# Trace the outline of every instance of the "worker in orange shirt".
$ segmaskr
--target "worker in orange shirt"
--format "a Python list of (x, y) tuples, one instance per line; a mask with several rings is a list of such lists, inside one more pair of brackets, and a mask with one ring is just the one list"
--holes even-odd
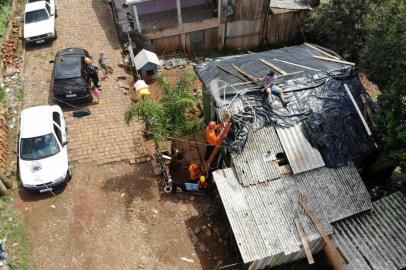
[(219, 137), (216, 132), (220, 127), (220, 125), (216, 124), (214, 121), (210, 121), (208, 125), (205, 130), (205, 134), (207, 143), (208, 144), (206, 149), (205, 160), (207, 161), (209, 158), (211, 154), (214, 149), (216, 144), (218, 143)]
[(188, 169), (189, 173), (189, 177), (191, 181), (197, 181), (201, 173), (200, 172), (198, 164), (194, 163), (190, 164), (190, 165)]

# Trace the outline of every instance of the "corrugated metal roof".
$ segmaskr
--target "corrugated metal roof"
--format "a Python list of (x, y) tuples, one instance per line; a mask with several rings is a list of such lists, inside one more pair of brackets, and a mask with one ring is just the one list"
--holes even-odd
[(242, 154), (234, 153), (231, 154), (233, 164), (239, 180), (243, 186), (256, 184), (278, 178), (282, 175), (282, 171), (276, 161), (276, 154), (283, 152), (283, 150), (275, 130), (274, 126), (268, 126), (257, 131), (249, 130), (247, 141)]
[(244, 262), (246, 263), (272, 256), (292, 254), (301, 251), (301, 244), (294, 223), (294, 219), (297, 214), (304, 223), (304, 229), (310, 241), (314, 241), (320, 238), (314, 226), (297, 202), (300, 194), (307, 199), (309, 205), (316, 215), (324, 229), (331, 235), (332, 231), (331, 222), (371, 209), (372, 205), (367, 191), (353, 164), (334, 169), (325, 167), (298, 174), (283, 177), (270, 181), (254, 185), (242, 186), (232, 168), (215, 171), (213, 176)]
[(271, 0), (270, 3), (270, 7), (273, 8), (277, 8), (295, 10), (308, 10), (312, 9), (307, 0)]
[(334, 234), (333, 238), (349, 263), (348, 269), (366, 270), (379, 269), (391, 270), (406, 268), (406, 198), (402, 193), (398, 192), (373, 203), (374, 208), (371, 212), (342, 220), (333, 224), (334, 230)]
[(284, 151), (289, 161), (289, 163), (292, 169), (293, 173), (298, 173), (313, 169), (318, 168), (325, 166), (325, 164), (319, 151), (311, 145), (305, 137), (302, 130), (302, 124), (300, 123), (292, 127), (288, 128), (277, 127), (276, 130), (277, 132)]

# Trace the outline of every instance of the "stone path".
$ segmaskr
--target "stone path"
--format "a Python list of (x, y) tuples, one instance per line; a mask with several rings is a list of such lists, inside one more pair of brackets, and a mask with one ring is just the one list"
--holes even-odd
[(109, 5), (103, 0), (60, 0), (56, 2), (58, 14), (56, 26), (58, 35), (58, 39), (52, 43), (46, 44), (39, 47), (35, 46), (26, 49), (24, 75), (25, 79), (26, 99), (26, 107), (36, 105), (54, 103), (52, 98), (51, 80), (53, 65), (48, 62), (53, 59), (56, 52), (61, 49), (71, 47), (78, 47), (86, 49), (97, 60), (100, 52), (104, 53), (114, 70), (113, 76), (102, 82), (104, 103), (83, 105), (91, 110), (91, 115), (79, 119), (71, 117), (71, 108), (64, 108), (68, 126), (68, 147), (71, 160), (79, 162), (93, 161), (102, 164), (141, 158), (146, 152), (143, 141), (138, 132), (142, 127), (140, 122), (133, 121), (129, 126), (124, 123), (123, 115), (130, 102), (129, 96), (123, 94), (119, 87), (116, 79), (120, 76), (128, 76), (122, 68), (118, 66), (122, 61), (119, 44), (116, 34)]

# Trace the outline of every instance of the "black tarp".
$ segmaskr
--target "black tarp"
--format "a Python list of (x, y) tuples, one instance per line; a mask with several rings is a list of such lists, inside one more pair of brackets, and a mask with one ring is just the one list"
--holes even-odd
[[(242, 151), (250, 128), (257, 129), (270, 125), (285, 127), (291, 127), (301, 122), (304, 135), (311, 144), (320, 151), (326, 166), (341, 166), (347, 163), (354, 154), (371, 150), (372, 140), (368, 135), (343, 85), (347, 84), (360, 109), (363, 105), (359, 94), (366, 94), (358, 78), (355, 68), (342, 64), (314, 59), (312, 55), (320, 55), (317, 52), (305, 46), (295, 46), (266, 52), (225, 57), (219, 58), (212, 62), (196, 66), (195, 69), (198, 75), (203, 82), (207, 91), (215, 99), (218, 109), (240, 99), (244, 102), (243, 111), (233, 118), (233, 130), (230, 137), (231, 141), (231, 151)], [(260, 91), (260, 84), (241, 85), (232, 87), (230, 85), (241, 83), (242, 80), (218, 68), (219, 65), (229, 70), (233, 70), (233, 64), (255, 77), (262, 77), (271, 69), (259, 60), (264, 59), (276, 65), (289, 73), (303, 71), (302, 73), (279, 78), (277, 82), (285, 84), (285, 97), (289, 104), (284, 107), (279, 97), (274, 95), (272, 104), (268, 104), (266, 94)], [(243, 95), (236, 96), (237, 92)]]

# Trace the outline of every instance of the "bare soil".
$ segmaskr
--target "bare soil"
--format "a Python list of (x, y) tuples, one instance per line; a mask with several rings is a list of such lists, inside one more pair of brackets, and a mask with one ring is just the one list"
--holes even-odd
[(15, 203), (21, 211), (31, 244), (35, 269), (199, 269), (212, 270), (218, 265), (232, 263), (236, 257), (218, 203), (213, 199), (179, 194), (163, 195), (157, 180), (152, 173), (149, 165), (133, 166), (122, 163), (101, 166), (90, 164), (78, 164), (73, 167), (73, 180), (63, 189), (56, 191), (56, 197), (50, 194), (31, 194), (22, 189), (14, 196)]
[(376, 102), (380, 93), (379, 87), (368, 79), (367, 77), (364, 73), (360, 73), (359, 76), (360, 79), (362, 84), (368, 93), (371, 97), (374, 102)]

